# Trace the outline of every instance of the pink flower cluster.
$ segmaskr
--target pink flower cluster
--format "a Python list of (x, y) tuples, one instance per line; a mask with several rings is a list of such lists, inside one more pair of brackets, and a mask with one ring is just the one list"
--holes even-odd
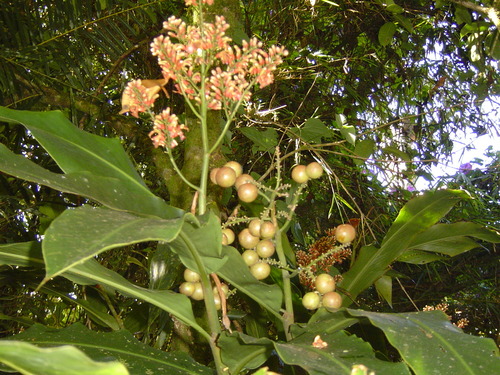
[(155, 116), (153, 130), (149, 134), (149, 136), (152, 140), (155, 148), (162, 146), (162, 147), (175, 148), (178, 144), (175, 138), (179, 137), (180, 141), (185, 139), (183, 131), (186, 130), (190, 130), (183, 124), (179, 124), (178, 117), (174, 114), (170, 114), (170, 107), (161, 112), (159, 115)]
[[(273, 46), (268, 51), (262, 50), (262, 43), (255, 38), (243, 42), (241, 47), (229, 45), (233, 41), (225, 33), (229, 27), (223, 16), (217, 16), (214, 24), (205, 22), (201, 27), (188, 25), (180, 19), (173, 16), (162, 24), (168, 35), (160, 35), (151, 42), (151, 53), (157, 57), (165, 81), (172, 80), (177, 91), (195, 103), (205, 102), (209, 109), (218, 110), (222, 109), (231, 110), (242, 102), (250, 99), (250, 88), (257, 83), (261, 89), (274, 81), (274, 71), (288, 53), (283, 47)], [(149, 133), (154, 145), (172, 148), (178, 144), (175, 138), (184, 139), (183, 130), (189, 130), (183, 124), (179, 125), (177, 117), (168, 108), (155, 118), (154, 130)], [(140, 79), (129, 83), (122, 98), (123, 112), (129, 111), (137, 117), (138, 113), (150, 110), (160, 90), (160, 85), (148, 88), (141, 84)], [(213, 4), (213, 0), (185, 0), (187, 5)]]
[[(181, 20), (175, 17), (170, 17), (164, 24), (164, 29), (168, 30), (167, 36), (162, 35), (154, 39), (151, 48), (152, 54), (157, 57), (165, 79), (173, 79), (176, 83), (176, 89), (191, 100), (201, 103), (201, 95), (204, 95), (209, 108), (217, 110), (235, 103), (250, 99), (250, 86), (255, 82), (262, 88), (272, 83), (274, 79), (273, 72), (282, 61), (282, 57), (287, 55), (287, 51), (283, 47), (273, 46), (267, 52), (262, 49), (262, 43), (253, 37), (249, 42), (243, 41), (242, 48), (230, 45), (231, 39), (225, 33), (229, 27), (223, 16), (217, 16), (214, 24), (206, 23), (202, 27), (188, 26)], [(203, 70), (212, 67), (209, 75), (205, 78), (205, 82), (201, 82)], [(203, 86), (204, 92), (200, 93)]]

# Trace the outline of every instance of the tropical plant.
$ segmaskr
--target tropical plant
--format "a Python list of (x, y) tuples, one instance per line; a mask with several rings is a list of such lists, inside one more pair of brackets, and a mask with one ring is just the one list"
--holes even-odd
[[(0, 119), (12, 126), (22, 124), (56, 164), (39, 165), (27, 149), (17, 153), (0, 144), (0, 171), (35, 185), (52, 188), (69, 208), (61, 212), (45, 211), (52, 216), (43, 232), (28, 241), (8, 243), (0, 246), (0, 260), (4, 277), (23, 272), (26, 282), (55, 300), (77, 307), (94, 331), (78, 323), (66, 327), (64, 322), (80, 320), (63, 308), (63, 318), (55, 318), (60, 328), (37, 324), (0, 342), (0, 361), (5, 364), (1, 371), (48, 374), (192, 373), (237, 374), (259, 368), (258, 373), (295, 371), (299, 367), (312, 374), (382, 374), (475, 373), (493, 372), (499, 363), (498, 350), (492, 340), (466, 335), (440, 311), (409, 313), (379, 313), (349, 308), (361, 293), (372, 286), (391, 304), (391, 266), (396, 262), (425, 263), (463, 253), (479, 245), (472, 238), (497, 243), (500, 235), (477, 224), (465, 222), (447, 223), (440, 222), (457, 203), (471, 198), (462, 190), (435, 190), (416, 196), (403, 206), (380, 243), (361, 246), (353, 257), (351, 253), (360, 235), (351, 224), (340, 225), (312, 244), (308, 252), (299, 253), (289, 239), (294, 227), (296, 207), (315, 180), (332, 173), (327, 164), (314, 162), (289, 168), (292, 154), (283, 156), (272, 131), (242, 131), (256, 149), (271, 153), (272, 159), (264, 173), (247, 175), (239, 163), (222, 161), (219, 152), (243, 103), (248, 100), (255, 83), (263, 87), (272, 82), (274, 70), (286, 53), (280, 46), (265, 51), (255, 38), (233, 47), (225, 33), (227, 26), (222, 17), (206, 23), (206, 2), (185, 1), (197, 9), (197, 25), (189, 26), (174, 16), (163, 25), (170, 33), (155, 39), (153, 47), (164, 77), (158, 80), (135, 80), (128, 84), (122, 98), (122, 110), (154, 124), (149, 135), (158, 151), (164, 148), (176, 177), (169, 188), (170, 202), (153, 193), (142, 178), (147, 175), (140, 164), (135, 166), (117, 139), (95, 135), (79, 129), (62, 112), (29, 112), (0, 108)], [(149, 261), (145, 277), (123, 277), (113, 265), (125, 248), (146, 243)], [(188, 110), (184, 119), (197, 119), (185, 126), (171, 109), (156, 110), (155, 104), (169, 79), (184, 99)], [(287, 129), (289, 136), (312, 142), (332, 133), (319, 119), (310, 119), (301, 127)], [(346, 141), (353, 140), (353, 131), (339, 114), (335, 124)], [(184, 340), (183, 351), (164, 352), (173, 333)], [(208, 345), (211, 354), (205, 357), (195, 346)], [(353, 259), (349, 269), (342, 273), (340, 264), (347, 259)], [(301, 304), (301, 297), (311, 293), (315, 302)], [(187, 136), (184, 154), (176, 146)], [(184, 277), (182, 284), (176, 276), (180, 268)], [(28, 325), (33, 322), (12, 316)], [(61, 276), (71, 282), (59, 284)], [(239, 246), (230, 246), (236, 237)], [(62, 290), (73, 285), (71, 293)]]

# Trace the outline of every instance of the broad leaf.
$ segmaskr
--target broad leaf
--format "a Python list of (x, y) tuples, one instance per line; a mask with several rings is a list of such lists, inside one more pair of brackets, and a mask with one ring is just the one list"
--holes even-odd
[(383, 46), (386, 46), (391, 43), (391, 42), (396, 31), (396, 25), (392, 22), (387, 22), (379, 29), (378, 38), (379, 43)]
[(149, 190), (135, 170), (118, 139), (110, 139), (86, 133), (75, 126), (59, 111), (39, 112), (17, 111), (0, 107), (0, 121), (20, 123), (27, 127), (36, 139), (54, 159), (66, 174), (59, 174), (48, 171), (22, 156), (14, 154), (0, 143), (0, 170), (11, 175), (65, 192), (81, 195), (95, 200), (111, 208), (158, 216), (164, 218), (180, 217), (183, 211), (168, 205)]
[(386, 313), (376, 313), (359, 310), (347, 309), (348, 313), (353, 316), (366, 318), (375, 326), (383, 330), (390, 344), (398, 350), (403, 359), (411, 368), (416, 375), (441, 374), (492, 374), (497, 373), (500, 366), (499, 352), (493, 340), (465, 334), (458, 328), (451, 324), (445, 314), (439, 311), (394, 314)]
[(13, 369), (23, 374), (29, 375), (33, 374), (42, 375), (58, 375), (62, 374), (71, 375), (128, 375), (129, 373), (126, 367), (117, 360), (110, 362), (108, 358), (101, 358), (100, 362), (94, 361), (77, 348), (67, 345), (51, 348), (40, 348), (37, 346), (26, 342), (18, 341), (8, 341), (4, 340), (0, 342), (0, 364), (3, 363), (10, 367), (2, 369), (6, 370)]
[[(152, 290), (139, 287), (133, 284), (114, 271), (106, 268), (93, 259), (91, 259), (81, 264), (77, 265), (63, 273), (62, 276), (76, 283), (80, 283), (85, 285), (94, 284), (98, 284), (109, 287), (129, 297), (136, 298), (149, 303), (173, 315), (202, 334), (208, 339), (210, 339), (208, 334), (197, 322), (194, 316), (189, 298), (184, 295), (167, 290)], [(28, 242), (6, 245), (0, 245), (0, 264), (7, 264), (25, 266), (34, 266), (43, 267), (43, 262), (39, 243), (33, 242)]]
[(430, 191), (409, 201), (401, 210), (398, 216), (384, 238), (380, 249), (370, 246), (364, 246), (350, 270), (346, 272), (340, 285), (344, 288), (350, 297), (344, 300), (344, 305), (348, 305), (364, 290), (370, 286), (385, 273), (391, 263), (395, 261), (412, 243), (418, 234), (424, 232), (438, 221), (461, 199), (469, 197), (465, 192), (456, 190), (440, 190), (434, 192)]
[(257, 338), (236, 332), (231, 334), (223, 333), (218, 340), (218, 345), (221, 349), (222, 360), (224, 364), (228, 366), (231, 374), (241, 374), (243, 369), (253, 369), (263, 364), (271, 355), (273, 348), (274, 350), (272, 341), (266, 338)]
[[(101, 361), (117, 360), (126, 365), (131, 375), (158, 374), (163, 373), (177, 375), (200, 374), (212, 374), (212, 370), (196, 363), (185, 353), (170, 353), (153, 348), (138, 341), (132, 334), (125, 330), (107, 333), (96, 332), (89, 330), (82, 325), (78, 323), (64, 329), (53, 329), (37, 324), (21, 334), (13, 336), (8, 340), (17, 340), (28, 341), (39, 346), (73, 345), (94, 360)], [(80, 374), (80, 372), (61, 371), (57, 374)], [(93, 372), (82, 372), (82, 374), (93, 374)], [(66, 363), (62, 356), (59, 360)], [(96, 372), (96, 374), (106, 374), (103, 372)], [(72, 361), (78, 361), (74, 357)], [(59, 361), (54, 358), (54, 362)], [(39, 374), (41, 372), (33, 372)], [(112, 372), (108, 374), (116, 374)]]
[(255, 128), (251, 127), (243, 127), (239, 129), (242, 134), (248, 138), (254, 143), (253, 152), (260, 151), (268, 152), (272, 152), (278, 143), (278, 135), (275, 129), (270, 128), (260, 131)]
[(300, 130), (300, 135), (303, 140), (307, 142), (314, 143), (320, 143), (322, 138), (332, 138), (334, 132), (326, 126), (321, 120), (314, 118), (309, 118), (305, 122)]
[(102, 208), (96, 208), (88, 206), (84, 206), (71, 210), (67, 210), (54, 220), (51, 226), (47, 229), (42, 245), (46, 268), (47, 279), (53, 277), (86, 260), (106, 250), (135, 243), (150, 241), (161, 241), (170, 242), (178, 235), (183, 224), (183, 219), (163, 219), (152, 217), (141, 217), (130, 213)]
[(251, 274), (240, 253), (234, 247), (224, 246), (223, 253), (228, 257), (228, 261), (217, 271), (218, 275), (242, 292), (250, 297), (276, 316), (281, 318), (279, 311), (280, 311), (282, 303), (282, 290), (276, 285), (270, 285), (260, 282)]
[[(371, 139), (366, 139), (359, 142), (357, 142), (354, 150), (354, 154), (364, 159), (366, 159), (373, 153), (375, 146), (375, 142)], [(362, 165), (365, 161), (366, 160), (358, 159), (354, 159), (355, 164), (358, 165)]]
[(350, 375), (353, 367), (360, 364), (365, 365), (369, 370), (379, 374), (389, 375), (393, 374), (402, 375), (411, 373), (404, 363), (393, 363), (377, 359), (371, 345), (354, 335), (348, 335), (344, 330), (331, 333), (323, 333), (319, 335), (321, 340), (327, 346), (323, 347), (319, 346), (317, 347), (313, 346), (317, 333), (307, 332), (287, 343), (275, 342), (275, 348), (282, 361), (291, 365), (297, 365), (303, 368), (311, 375), (322, 375), (341, 374)]

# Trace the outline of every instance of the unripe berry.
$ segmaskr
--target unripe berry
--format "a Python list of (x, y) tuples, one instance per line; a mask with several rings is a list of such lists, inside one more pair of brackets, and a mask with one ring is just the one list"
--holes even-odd
[(323, 172), (323, 167), (317, 162), (313, 162), (309, 164), (308, 164), (306, 168), (306, 174), (307, 174), (309, 178), (316, 179), (322, 176)]
[(306, 166), (304, 165), (298, 165), (293, 168), (291, 176), (294, 181), (301, 184), (307, 182), (309, 178), (309, 177), (306, 172)]
[(335, 281), (334, 279), (331, 275), (327, 274), (321, 274), (316, 277), (315, 284), (316, 289), (319, 293), (323, 294), (334, 291), (335, 289)]
[(235, 171), (236, 177), (239, 177), (242, 173), (243, 169), (240, 163), (239, 163), (235, 161), (229, 161), (223, 166), (228, 167), (229, 167), (233, 169)]
[(227, 188), (228, 187), (233, 186), (236, 180), (236, 174), (232, 168), (228, 167), (220, 167), (215, 176), (216, 181), (219, 186)]
[(343, 244), (345, 243), (352, 242), (354, 239), (356, 235), (356, 231), (354, 227), (352, 225), (348, 224), (340, 224), (335, 230), (335, 236), (337, 241)]
[(304, 295), (302, 299), (302, 303), (305, 308), (309, 310), (314, 310), (318, 308), (320, 304), (321, 300), (321, 298), (319, 294), (314, 292), (309, 292)]

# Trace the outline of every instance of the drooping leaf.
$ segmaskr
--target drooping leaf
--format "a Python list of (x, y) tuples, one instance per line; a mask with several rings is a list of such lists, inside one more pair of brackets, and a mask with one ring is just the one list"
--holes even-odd
[[(157, 374), (164, 373), (180, 375), (197, 374), (212, 374), (212, 370), (197, 363), (184, 353), (166, 352), (151, 347), (140, 342), (129, 332), (124, 330), (106, 333), (90, 331), (81, 324), (77, 323), (64, 329), (54, 329), (37, 324), (20, 334), (11, 337), (3, 343), (11, 343), (10, 340), (27, 341), (41, 347), (63, 345), (72, 345), (74, 350), (81, 351), (94, 360), (107, 362), (111, 359), (125, 364), (131, 375)], [(56, 374), (80, 374), (80, 372), (69, 372), (64, 369)], [(71, 368), (71, 364), (66, 362), (64, 358), (57, 359), (66, 364)], [(81, 374), (93, 374), (93, 372), (82, 372)], [(99, 374), (109, 374), (104, 372), (95, 372)], [(71, 359), (76, 362), (78, 358)], [(53, 362), (58, 362), (55, 358)], [(33, 372), (39, 374), (41, 372)]]
[(340, 114), (336, 114), (335, 116), (336, 120), (336, 124), (345, 140), (350, 143), (350, 144), (355, 145), (356, 141), (356, 131), (355, 127), (346, 123), (346, 119), (344, 115)]
[(91, 258), (103, 251), (121, 246), (147, 241), (161, 241), (170, 242), (178, 235), (183, 224), (183, 219), (163, 219), (152, 217), (141, 217), (131, 213), (101, 208), (96, 208), (88, 206), (84, 206), (71, 210), (67, 210), (57, 218), (47, 230), (42, 245), (46, 268), (47, 278), (53, 277), (69, 269), (74, 265)]
[[(208, 339), (209, 337), (205, 330), (198, 324), (194, 316), (189, 298), (182, 294), (173, 292), (168, 290), (152, 290), (136, 286), (117, 273), (101, 265), (93, 259), (90, 259), (85, 262), (74, 266), (61, 275), (76, 283), (87, 285), (92, 285), (99, 284), (116, 290), (126, 296), (138, 299), (149, 303), (175, 316), (180, 320), (198, 331)], [(43, 267), (44, 263), (42, 257), (40, 244), (36, 242), (26, 242), (6, 245), (0, 245), (0, 264), (5, 264), (25, 266)]]
[(59, 111), (47, 112), (37, 112), (17, 111), (0, 107), (0, 120), (24, 124), (40, 143), (61, 167), (65, 174), (53, 173), (35, 164), (23, 156), (14, 154), (0, 143), (0, 170), (11, 175), (65, 192), (81, 195), (95, 200), (111, 208), (158, 216), (164, 218), (178, 217), (182, 215), (182, 211), (167, 204), (148, 189), (134, 168), (118, 140), (105, 138), (85, 132), (77, 128)]
[(77, 348), (72, 346), (67, 345), (50, 348), (41, 348), (28, 342), (0, 340), (0, 364), (3, 363), (10, 367), (2, 369), (6, 370), (13, 369), (22, 374), (31, 375), (31, 374), (44, 375), (58, 375), (62, 374), (73, 375), (126, 375), (130, 374), (127, 369), (123, 364), (116, 360), (112, 361), (107, 360), (95, 361), (90, 358)]
[(379, 29), (378, 38), (379, 42), (382, 46), (386, 46), (391, 43), (391, 42), (396, 31), (396, 25), (392, 22), (387, 22)]
[(370, 286), (385, 273), (389, 266), (393, 262), (407, 249), (418, 234), (424, 232), (439, 220), (461, 199), (468, 198), (467, 192), (456, 190), (439, 190), (434, 192), (430, 191), (409, 201), (401, 210), (398, 216), (384, 238), (379, 250), (373, 246), (366, 246), (362, 247), (358, 256), (351, 269), (344, 274), (340, 285), (346, 290), (350, 298), (344, 300), (344, 305), (349, 305), (356, 296)]
[(409, 365), (416, 375), (441, 374), (492, 374), (497, 372), (500, 367), (499, 351), (492, 339), (464, 334), (460, 329), (451, 324), (447, 316), (440, 311), (434, 311), (396, 314), (384, 313), (376, 313), (360, 310), (347, 309), (348, 313), (353, 316), (366, 318), (374, 325), (384, 331), (387, 338), (391, 345), (397, 349), (405, 362)]
[(496, 243), (500, 243), (500, 235), (493, 231), (471, 222), (460, 222), (451, 224), (437, 224), (431, 227), (424, 232), (419, 234), (409, 246), (409, 249), (423, 250), (435, 252), (451, 256), (455, 256), (469, 250), (479, 246), (478, 244), (467, 236), (474, 237), (481, 240)]

